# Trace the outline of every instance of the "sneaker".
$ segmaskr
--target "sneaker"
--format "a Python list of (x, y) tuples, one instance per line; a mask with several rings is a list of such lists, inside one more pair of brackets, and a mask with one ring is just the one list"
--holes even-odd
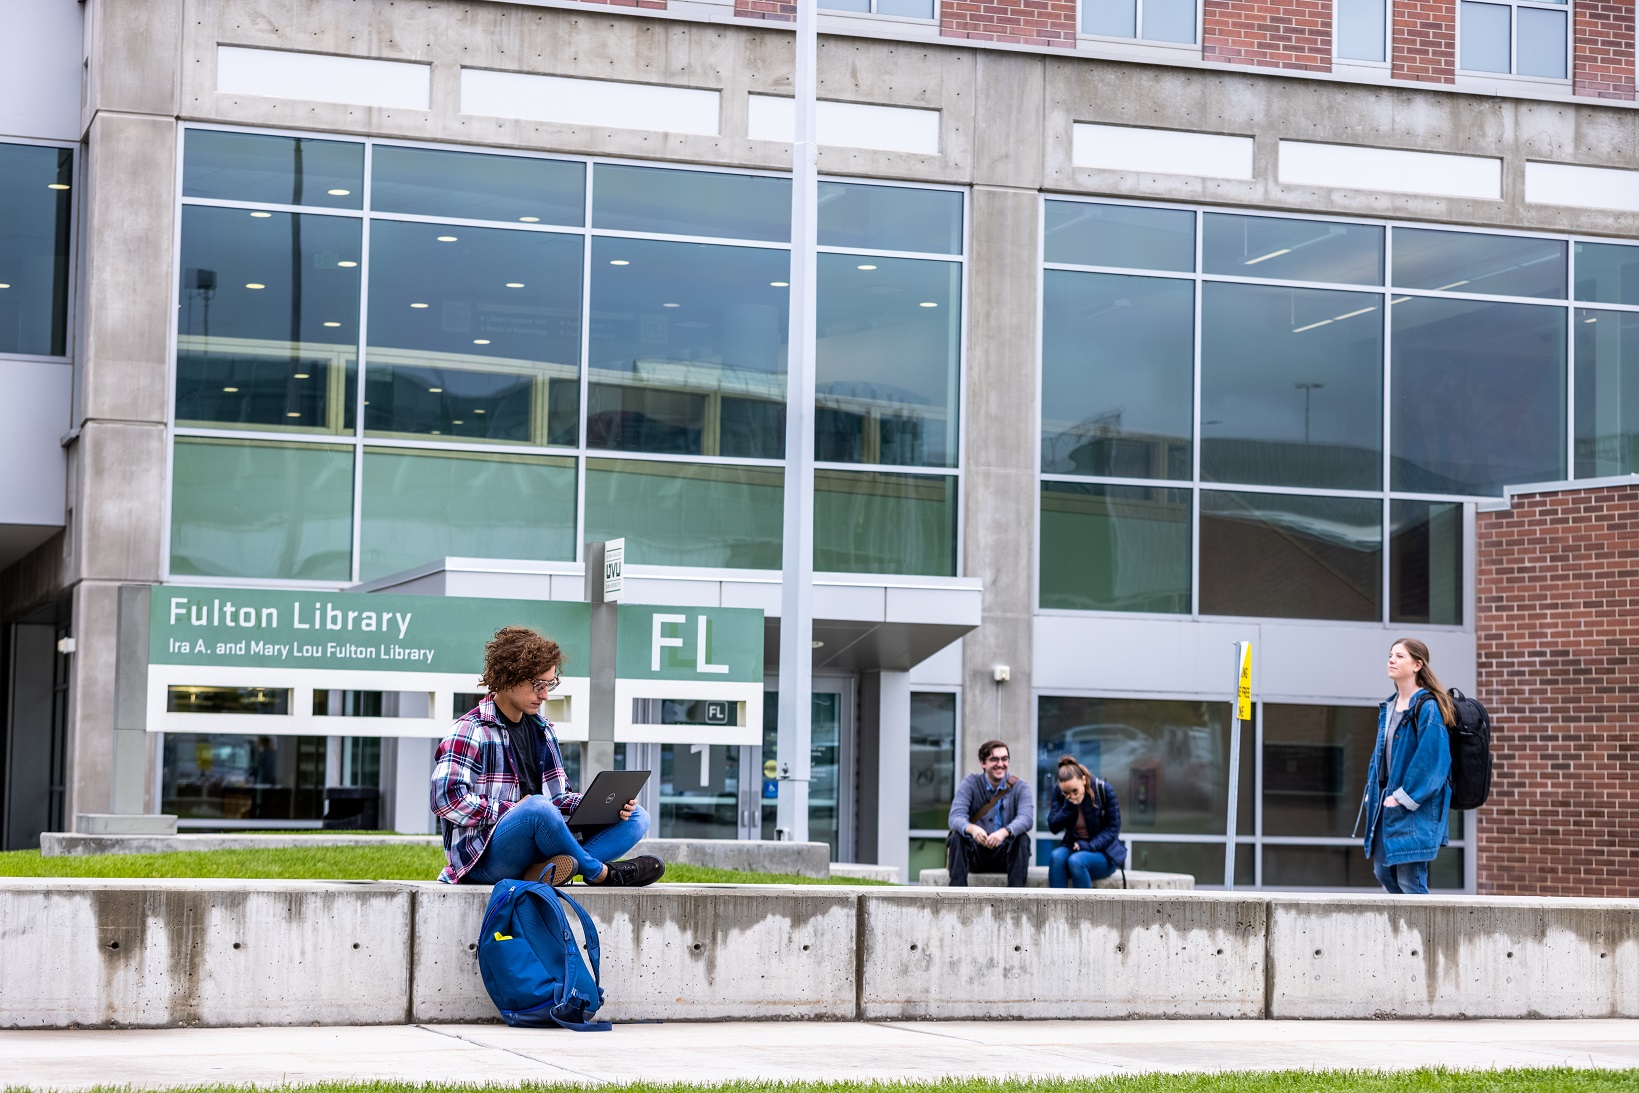
[(537, 881), (553, 886), (564, 886), (579, 870), (579, 864), (571, 855), (554, 855), (546, 861), (532, 866), (524, 872), (522, 879), (526, 881)]
[(652, 884), (663, 876), (666, 866), (657, 858), (646, 854), (635, 858), (606, 863), (607, 872), (603, 880), (597, 883), (601, 886), (640, 887)]

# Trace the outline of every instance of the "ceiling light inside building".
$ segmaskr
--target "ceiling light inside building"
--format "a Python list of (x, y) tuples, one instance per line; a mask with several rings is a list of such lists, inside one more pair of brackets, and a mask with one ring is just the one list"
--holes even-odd
[(474, 339), (472, 344), (479, 345), (487, 345), (491, 344), (490, 339)]
[(924, 301), (919, 304), (920, 307), (927, 308), (937, 308), (939, 304), (933, 301)]
[(311, 378), (310, 373), (293, 373), (293, 378), (297, 380), (305, 380)]
[(337, 328), (343, 325), (339, 322), (333, 321), (325, 321), (322, 326), (333, 328)]
[(439, 242), (453, 242), (458, 241), (458, 237), (445, 235), (436, 237)]
[(856, 268), (862, 271), (870, 271), (875, 270), (879, 267), (873, 264), (859, 264)]
[(332, 188), (327, 191), (328, 194), (332, 196), (346, 196), (350, 195), (351, 191), (343, 188)]
[(252, 282), (250, 283), (246, 283), (245, 288), (253, 290), (258, 290), (265, 289), (265, 284), (261, 283)]
[(342, 261), (338, 261), (337, 265), (342, 268), (354, 268), (359, 264), (355, 261), (351, 261), (346, 260)]
[(479, 408), (472, 411), (475, 414), (482, 414), (486, 413), (486, 409)]
[(631, 263), (627, 260), (617, 259), (615, 260), (611, 260), (609, 264), (613, 266), (627, 266)]
[(249, 214), (252, 218), (270, 218), (274, 214), (264, 211), (254, 211)]
[(234, 386), (227, 386), (222, 389), (224, 393), (238, 393), (240, 389)]
[(779, 288), (789, 287), (789, 283), (784, 281), (772, 281), (769, 286)]
[(428, 303), (416, 302), (409, 305), (412, 309), (424, 309), (429, 307)]
[(432, 387), (428, 389), (429, 393), (443, 393), (443, 388), (439, 387)]
[(48, 189), (58, 191), (66, 191), (70, 189), (69, 184), (57, 183), (48, 184)]
[(530, 223), (539, 223), (541, 218), (533, 216), (525, 216), (517, 218), (521, 221), (519, 222)]
[(662, 303), (662, 307), (667, 308), (677, 308), (681, 306), (680, 304), (672, 302)]
[(505, 283), (505, 287), (513, 289), (520, 289), (526, 287), (524, 283), (516, 282)]
[(291, 411), (286, 414), (287, 418), (298, 418), (302, 416), (300, 412), (296, 411)]
[(1249, 266), (1257, 264), (1262, 262), (1291, 252), (1291, 248), (1282, 248), (1247, 261), (1242, 264)]
[(0, 290), (8, 289), (13, 286), (8, 283), (0, 283)]

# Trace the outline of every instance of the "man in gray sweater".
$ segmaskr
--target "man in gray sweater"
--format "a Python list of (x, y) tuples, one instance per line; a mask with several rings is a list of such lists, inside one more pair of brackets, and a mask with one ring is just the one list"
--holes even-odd
[(1009, 887), (1025, 887), (1030, 861), (1030, 833), (1034, 826), (1034, 799), (1028, 782), (1009, 774), (1010, 754), (1007, 744), (999, 740), (988, 740), (977, 751), (983, 773), (969, 774), (958, 786), (948, 818), (947, 857), (950, 886), (967, 886), (970, 872), (1006, 873)]

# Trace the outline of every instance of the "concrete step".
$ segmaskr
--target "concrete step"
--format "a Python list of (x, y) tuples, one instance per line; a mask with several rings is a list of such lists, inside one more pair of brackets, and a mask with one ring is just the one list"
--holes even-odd
[[(1190, 890), (1194, 888), (1194, 876), (1186, 874), (1130, 870), (1125, 875), (1125, 887), (1132, 890)], [(947, 869), (922, 869), (919, 875), (919, 885), (933, 887), (948, 887), (949, 874)], [(970, 874), (969, 881), (971, 887), (1006, 887), (1007, 879), (1005, 874)], [(1028, 871), (1027, 888), (1048, 888), (1048, 868), (1044, 866), (1031, 866)], [(1093, 883), (1094, 889), (1123, 889), (1123, 874), (1118, 873)]]

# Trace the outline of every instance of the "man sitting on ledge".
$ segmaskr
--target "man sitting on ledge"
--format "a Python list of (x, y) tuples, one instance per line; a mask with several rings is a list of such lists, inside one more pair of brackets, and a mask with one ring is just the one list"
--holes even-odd
[(967, 886), (970, 872), (1007, 874), (1009, 887), (1026, 887), (1030, 858), (1030, 833), (1034, 826), (1034, 802), (1029, 783), (1008, 773), (1010, 754), (1007, 744), (999, 740), (988, 740), (979, 747), (978, 755), (983, 772), (968, 775), (958, 787), (949, 814), (950, 833), (947, 837), (947, 860), (950, 886)]

